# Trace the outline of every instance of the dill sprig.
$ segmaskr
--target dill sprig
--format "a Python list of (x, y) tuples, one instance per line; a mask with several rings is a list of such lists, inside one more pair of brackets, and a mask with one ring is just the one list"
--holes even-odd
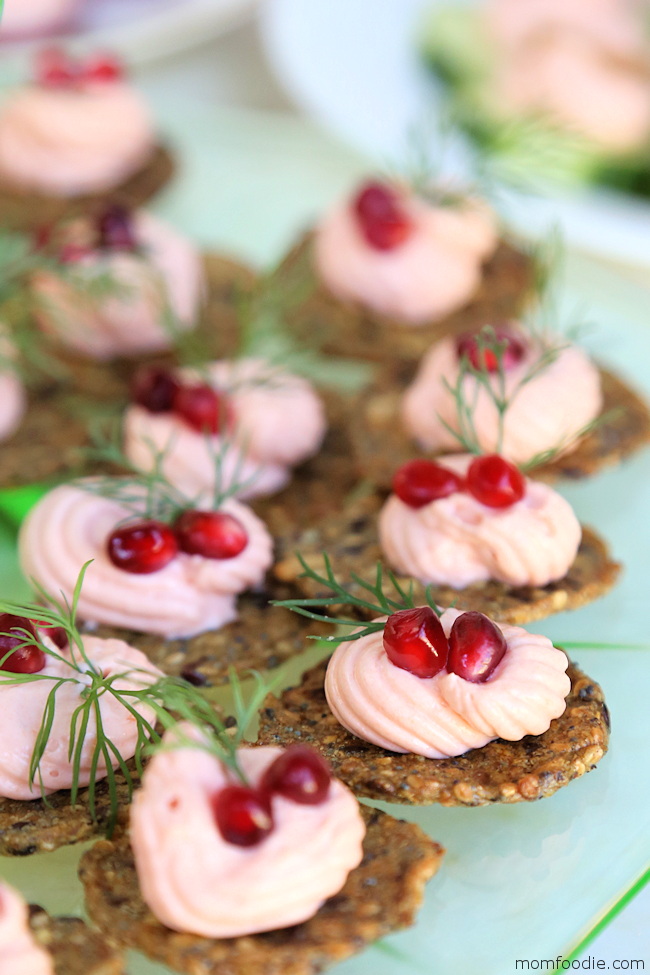
[(281, 385), (289, 374), (301, 376), (319, 386), (345, 392), (356, 392), (369, 382), (372, 372), (371, 364), (323, 354), (317, 347), (309, 347), (298, 343), (285, 324), (287, 316), (308, 298), (316, 284), (305, 255), (290, 266), (280, 265), (264, 276), (253, 291), (239, 296), (237, 306), (240, 329), (240, 343), (236, 359), (254, 358), (262, 361), (267, 366), (253, 376), (239, 380), (244, 385)]
[[(508, 388), (504, 358), (507, 347), (507, 339), (500, 339), (493, 326), (487, 324), (475, 336), (477, 347), (477, 366), (472, 362), (467, 354), (460, 356), (458, 376), (453, 384), (443, 376), (443, 384), (455, 403), (457, 428), (453, 426), (440, 416), (437, 417), (444, 427), (458, 442), (465, 451), (472, 454), (480, 454), (484, 451), (480, 444), (474, 422), (474, 416), (480, 391), (484, 390), (497, 411), (497, 435), (496, 452), (501, 453), (503, 446), (506, 414), (519, 392), (542, 372), (548, 368), (569, 345), (564, 342), (549, 344), (537, 339), (539, 352), (513, 387)], [(469, 377), (474, 380), (469, 399), (466, 381)], [(496, 369), (490, 372), (486, 365), (490, 359), (496, 362)], [(552, 452), (558, 453), (559, 447)]]
[[(352, 619), (312, 611), (320, 607), (338, 607), (342, 605), (385, 617), (401, 610), (415, 608), (421, 604), (414, 602), (414, 589), (412, 580), (405, 589), (393, 572), (377, 562), (374, 583), (369, 583), (354, 573), (350, 574), (351, 583), (359, 587), (366, 596), (356, 595), (350, 591), (349, 585), (344, 585), (337, 580), (328, 555), (323, 552), (324, 574), (319, 573), (306, 562), (302, 555), (296, 554), (303, 569), (300, 578), (308, 578), (318, 585), (332, 591), (330, 596), (270, 601), (272, 605), (285, 608), (314, 621), (353, 628), (354, 632), (342, 635), (310, 636), (309, 639), (322, 640), (335, 644), (357, 640), (371, 633), (383, 630), (385, 623), (381, 620), (374, 620), (361, 624), (359, 619)], [(432, 586), (426, 586), (425, 597), (427, 605), (440, 617), (441, 613), (432, 596)]]
[[(144, 442), (152, 460), (146, 469), (136, 466), (121, 447), (121, 426), (119, 421), (102, 425), (96, 425), (91, 432), (93, 446), (85, 449), (84, 455), (92, 462), (106, 464), (129, 473), (121, 476), (110, 475), (79, 479), (73, 483), (90, 492), (115, 501), (131, 511), (134, 516), (172, 523), (183, 511), (205, 506), (205, 491), (191, 497), (174, 486), (165, 475), (165, 463), (172, 441), (160, 449), (151, 439)], [(240, 494), (254, 483), (257, 473), (244, 477), (243, 470), (246, 460), (245, 444), (236, 444), (231, 438), (220, 436), (216, 442), (210, 435), (206, 435), (205, 442), (212, 459), (215, 473), (214, 488), (210, 502), (210, 510), (218, 510), (230, 499)], [(225, 473), (229, 456), (234, 456), (234, 464), (230, 477)]]
[[(83, 638), (76, 624), (77, 607), (86, 571), (91, 563), (87, 562), (81, 570), (70, 602), (64, 595), (60, 601), (36, 584), (37, 592), (46, 604), (0, 600), (0, 612), (38, 621), (37, 626), (60, 627), (67, 635), (68, 651), (59, 651), (23, 628), (23, 641), (3, 656), (0, 665), (19, 647), (34, 646), (60, 665), (63, 674), (16, 674), (0, 671), (0, 688), (46, 681), (51, 684), (34, 744), (29, 767), (29, 786), (38, 782), (43, 802), (48, 802), (41, 773), (41, 765), (51, 740), (57, 708), (57, 694), (64, 685), (78, 685), (80, 702), (70, 716), (67, 758), (72, 766), (71, 804), (75, 805), (81, 788), (82, 756), (90, 723), (94, 719), (96, 734), (90, 762), (88, 801), (93, 822), (97, 821), (97, 786), (99, 765), (106, 766), (100, 774), (107, 781), (110, 809), (106, 825), (109, 836), (115, 827), (119, 812), (119, 772), (125, 781), (130, 801), (136, 779), (129, 765), (132, 759), (138, 778), (143, 774), (145, 757), (161, 745), (163, 734), (176, 726), (179, 719), (190, 723), (198, 732), (202, 744), (245, 784), (246, 778), (237, 759), (237, 748), (247, 727), (270, 688), (257, 673), (252, 673), (256, 683), (254, 694), (246, 704), (239, 679), (234, 671), (230, 671), (237, 730), (233, 735), (213, 706), (195, 687), (182, 678), (168, 676), (157, 679), (150, 671), (133, 668), (107, 676), (95, 665), (86, 651)], [(102, 699), (111, 699), (125, 709), (135, 724), (137, 737), (133, 756), (124, 756), (106, 731), (102, 712)], [(117, 685), (126, 680), (140, 686), (125, 688)], [(2, 635), (15, 638), (17, 627)], [(154, 719), (150, 720), (140, 710), (152, 712)]]

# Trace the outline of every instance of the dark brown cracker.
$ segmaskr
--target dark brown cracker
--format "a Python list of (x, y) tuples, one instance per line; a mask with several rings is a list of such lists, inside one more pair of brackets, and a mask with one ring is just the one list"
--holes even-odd
[(74, 917), (51, 917), (40, 907), (30, 906), (30, 927), (35, 939), (53, 958), (55, 975), (125, 975), (124, 959), (121, 952), (110, 946), (103, 936), (91, 930), (81, 919)]
[[(478, 291), (463, 309), (432, 324), (415, 327), (371, 312), (357, 305), (342, 302), (332, 296), (324, 286), (317, 286), (308, 299), (287, 314), (287, 324), (302, 343), (319, 347), (324, 352), (382, 363), (400, 369), (406, 363), (415, 364), (434, 341), (445, 335), (483, 326), (486, 321), (511, 317), (520, 311), (533, 284), (533, 265), (530, 257), (518, 251), (508, 243), (502, 242), (493, 256), (484, 265), (482, 281)], [(312, 235), (308, 233), (285, 258), (284, 268), (288, 272), (301, 262), (310, 265)]]
[[(65, 368), (65, 374), (59, 381), (44, 381), (30, 393), (27, 412), (16, 433), (0, 445), (0, 488), (14, 487), (63, 478), (84, 473), (86, 464), (82, 448), (90, 446), (89, 427), (94, 419), (119, 412), (120, 406), (127, 402), (130, 385), (134, 371), (143, 363), (175, 364), (173, 354), (117, 359), (110, 363), (100, 363), (58, 351), (57, 355)], [(199, 341), (218, 355), (221, 342), (227, 347), (232, 343), (235, 326), (235, 312), (233, 306), (233, 292), (253, 286), (254, 275), (247, 267), (217, 255), (205, 255), (209, 284), (205, 311), (198, 329)], [(95, 473), (100, 469), (94, 463), (91, 470)], [(218, 331), (222, 325), (225, 338)]]
[[(71, 806), (69, 791), (61, 791), (47, 797), (47, 802), (40, 799), (22, 801), (0, 798), (0, 855), (13, 856), (25, 856), (37, 853), (51, 852), (61, 847), (91, 840), (105, 835), (111, 811), (110, 797), (106, 780), (97, 783), (95, 800), (96, 822), (92, 818), (87, 788), (80, 790), (76, 804)], [(125, 807), (130, 799), (127, 781), (116, 772), (118, 801), (121, 807)], [(133, 768), (134, 780), (137, 776)]]
[[(600, 369), (604, 397), (603, 416), (607, 418), (579, 442), (577, 447), (569, 453), (531, 471), (531, 476), (541, 480), (552, 481), (562, 477), (579, 478), (592, 475), (602, 469), (620, 461), (650, 441), (650, 412), (643, 400), (620, 379), (606, 370)], [(389, 490), (395, 472), (402, 464), (419, 457), (432, 457), (431, 452), (422, 451), (406, 433), (400, 420), (400, 401), (410, 377), (406, 377), (399, 389), (395, 388), (393, 377), (385, 375), (360, 397), (358, 408), (351, 419), (350, 434), (358, 474)]]
[(143, 651), (150, 660), (168, 674), (182, 677), (199, 687), (219, 686), (228, 683), (230, 667), (240, 674), (252, 669), (260, 671), (273, 670), (286, 661), (303, 652), (309, 644), (308, 635), (312, 633), (325, 635), (331, 628), (318, 624), (315, 630), (307, 621), (284, 609), (270, 606), (268, 600), (288, 597), (288, 591), (276, 587), (273, 592), (247, 593), (238, 598), (239, 619), (216, 631), (209, 631), (189, 639), (167, 640), (159, 636), (104, 626), (93, 628), (92, 633), (103, 638), (116, 637)]
[[(498, 621), (519, 625), (545, 618), (555, 613), (581, 607), (604, 595), (616, 583), (621, 565), (611, 560), (606, 545), (591, 529), (583, 527), (583, 538), (576, 558), (565, 578), (544, 587), (511, 587), (499, 582), (478, 583), (459, 590), (446, 586), (431, 586), (431, 593), (437, 604), (444, 607), (457, 603), (465, 610), (480, 611)], [(300, 594), (309, 597), (330, 595), (330, 590), (308, 578), (300, 578), (303, 571), (296, 554), (300, 554), (309, 566), (322, 576), (324, 567), (323, 552), (329, 556), (337, 580), (348, 588), (353, 595), (367, 597), (361, 587), (351, 579), (351, 572), (369, 583), (375, 580), (377, 561), (384, 561), (377, 534), (377, 516), (383, 500), (377, 494), (369, 496), (345, 507), (342, 513), (332, 515), (315, 527), (289, 532), (280, 540), (277, 562), (273, 569), (274, 576), (283, 583), (295, 586)], [(417, 603), (426, 603), (425, 586), (414, 581), (414, 598)], [(379, 614), (358, 609), (359, 618), (369, 618)], [(412, 580), (398, 575), (399, 582), (408, 588)]]
[(118, 204), (133, 208), (141, 206), (158, 193), (171, 179), (175, 170), (174, 159), (169, 149), (163, 145), (158, 145), (149, 159), (139, 170), (120, 185), (99, 193), (70, 197), (58, 197), (43, 195), (33, 191), (19, 189), (6, 182), (0, 181), (0, 221), (4, 227), (19, 230), (30, 230), (43, 226), (48, 226), (61, 220), (95, 211), (111, 204)]
[(126, 836), (115, 843), (100, 842), (82, 856), (80, 870), (89, 915), (114, 943), (140, 950), (153, 959), (189, 975), (254, 975), (311, 975), (358, 952), (372, 942), (397, 929), (411, 925), (422, 902), (424, 885), (438, 869), (444, 850), (416, 826), (404, 823), (376, 810), (361, 807), (367, 826), (363, 863), (351, 873), (342, 891), (328, 900), (312, 919), (302, 924), (282, 930), (232, 939), (214, 940), (171, 931), (156, 920), (140, 897), (132, 853)]
[(357, 738), (340, 725), (328, 707), (324, 691), (324, 681), (327, 663), (323, 662), (305, 674), (301, 686), (283, 692), (279, 700), (270, 697), (262, 712), (258, 744), (287, 746), (297, 741), (314, 746), (329, 760), (336, 775), (358, 795), (372, 799), (419, 805), (431, 804), (477, 806), (496, 802), (511, 803), (545, 798), (594, 767), (608, 749), (609, 717), (601, 689), (575, 666), (570, 664), (571, 689), (564, 714), (552, 722), (548, 731), (540, 736), (528, 736), (515, 743), (499, 739), (456, 758), (436, 760), (390, 752)]

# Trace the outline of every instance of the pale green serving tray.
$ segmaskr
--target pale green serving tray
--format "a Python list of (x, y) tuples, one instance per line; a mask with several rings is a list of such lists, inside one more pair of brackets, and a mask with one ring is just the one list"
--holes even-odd
[[(334, 969), (335, 975), (462, 975), (466, 972), (499, 975), (516, 972), (516, 959), (570, 958), (647, 879), (650, 862), (650, 780), (647, 757), (650, 732), (650, 652), (619, 647), (648, 642), (648, 512), (650, 508), (650, 453), (646, 452), (627, 464), (592, 481), (562, 488), (583, 522), (595, 524), (627, 567), (620, 587), (599, 603), (570, 615), (559, 616), (534, 628), (559, 641), (593, 641), (618, 648), (572, 650), (575, 659), (605, 689), (613, 723), (611, 750), (597, 770), (541, 803), (479, 809), (389, 807), (391, 812), (419, 823), (449, 850), (441, 870), (430, 885), (417, 927), (389, 939)], [(162, 120), (184, 148), (187, 171), (156, 208), (211, 246), (221, 246), (257, 262), (269, 262), (316, 213), (365, 169), (364, 163), (299, 120), (186, 106), (170, 99), (159, 107)], [(650, 393), (650, 336), (643, 293), (602, 268), (574, 259), (568, 269), (566, 305), (588, 303), (598, 324), (586, 339), (591, 349)], [(0, 874), (18, 885), (28, 897), (58, 912), (81, 909), (81, 892), (74, 876), (79, 848), (21, 860), (0, 859)], [(0, 590), (11, 596), (25, 590), (15, 562), (11, 530), (0, 533)], [(133, 956), (129, 975), (163, 975), (165, 969)], [(13, 518), (22, 512), (26, 495), (14, 499)]]

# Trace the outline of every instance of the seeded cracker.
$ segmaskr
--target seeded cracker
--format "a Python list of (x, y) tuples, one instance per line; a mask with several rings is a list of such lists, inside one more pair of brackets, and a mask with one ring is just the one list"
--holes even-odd
[(319, 623), (315, 631), (311, 622), (288, 611), (269, 606), (269, 599), (284, 598), (287, 594), (284, 589), (279, 597), (276, 586), (272, 592), (246, 593), (238, 597), (238, 619), (216, 631), (207, 631), (189, 639), (167, 640), (160, 636), (102, 626), (92, 629), (93, 636), (121, 639), (145, 653), (153, 663), (168, 674), (182, 677), (199, 687), (219, 686), (228, 683), (231, 666), (240, 675), (251, 669), (262, 671), (273, 670), (287, 660), (303, 652), (308, 645), (308, 633), (317, 632), (324, 636), (331, 628)]
[[(429, 325), (411, 326), (335, 298), (322, 286), (317, 286), (309, 298), (287, 316), (287, 324), (300, 343), (319, 346), (323, 352), (387, 364), (392, 370), (408, 363), (415, 365), (433, 342), (445, 335), (464, 331), (484, 325), (486, 320), (511, 318), (521, 310), (533, 285), (533, 259), (503, 241), (494, 254), (486, 263), (479, 291), (463, 309)], [(311, 238), (310, 233), (299, 242), (286, 258), (283, 266), (287, 271), (300, 261), (310, 262)]]
[(29, 230), (55, 223), (63, 219), (85, 214), (90, 210), (116, 204), (132, 208), (140, 207), (159, 192), (171, 179), (175, 170), (175, 163), (171, 152), (164, 145), (159, 145), (148, 160), (139, 171), (132, 175), (122, 184), (99, 193), (72, 197), (59, 197), (42, 195), (34, 191), (21, 189), (0, 180), (0, 222), (6, 229)]
[(102, 841), (82, 856), (79, 874), (85, 889), (89, 917), (117, 944), (134, 948), (186, 975), (210, 975), (219, 971), (233, 975), (311, 975), (362, 950), (367, 945), (393, 931), (411, 925), (422, 900), (424, 886), (439, 867), (444, 850), (415, 825), (404, 823), (377, 810), (361, 807), (367, 827), (362, 864), (351, 873), (342, 892), (329, 899), (312, 919), (292, 928), (232, 939), (214, 940), (171, 931), (155, 919), (140, 897), (133, 859), (127, 835), (113, 843)]
[[(605, 369), (600, 369), (604, 397), (603, 414), (612, 414), (583, 438), (574, 450), (530, 471), (530, 476), (538, 480), (553, 481), (563, 477), (575, 479), (592, 475), (604, 468), (616, 464), (650, 442), (650, 411), (644, 401), (619, 378)], [(358, 408), (351, 420), (351, 440), (358, 476), (368, 478), (381, 487), (389, 489), (395, 472), (402, 464), (419, 457), (434, 456), (419, 449), (403, 428), (400, 417), (400, 399), (412, 376), (406, 375), (399, 390), (394, 389), (394, 382), (387, 376), (381, 377), (360, 399)]]
[(286, 747), (297, 742), (314, 746), (331, 763), (333, 772), (360, 797), (416, 805), (439, 803), (446, 806), (478, 806), (497, 802), (508, 803), (533, 800), (549, 796), (572, 780), (593, 769), (607, 751), (610, 725), (608, 712), (601, 689), (574, 665), (569, 666), (571, 689), (564, 714), (552, 722), (548, 731), (540, 736), (527, 736), (519, 742), (507, 742), (500, 739), (455, 758), (438, 760), (391, 752), (357, 738), (340, 725), (330, 710), (325, 697), (324, 682), (327, 663), (323, 662), (306, 673), (300, 686), (285, 691), (279, 699), (269, 698), (262, 710), (258, 744)]
[(91, 930), (81, 919), (74, 917), (51, 917), (42, 909), (32, 905), (30, 909), (29, 925), (37, 943), (53, 957), (55, 975), (125, 975), (126, 971), (121, 952), (109, 946), (103, 936)]

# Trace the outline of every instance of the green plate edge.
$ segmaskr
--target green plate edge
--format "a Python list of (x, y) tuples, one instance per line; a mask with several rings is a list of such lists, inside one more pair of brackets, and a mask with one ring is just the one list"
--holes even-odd
[(4, 516), (12, 525), (18, 527), (31, 509), (50, 489), (50, 485), (43, 483), (36, 483), (14, 488), (8, 488), (0, 490), (0, 515)]

